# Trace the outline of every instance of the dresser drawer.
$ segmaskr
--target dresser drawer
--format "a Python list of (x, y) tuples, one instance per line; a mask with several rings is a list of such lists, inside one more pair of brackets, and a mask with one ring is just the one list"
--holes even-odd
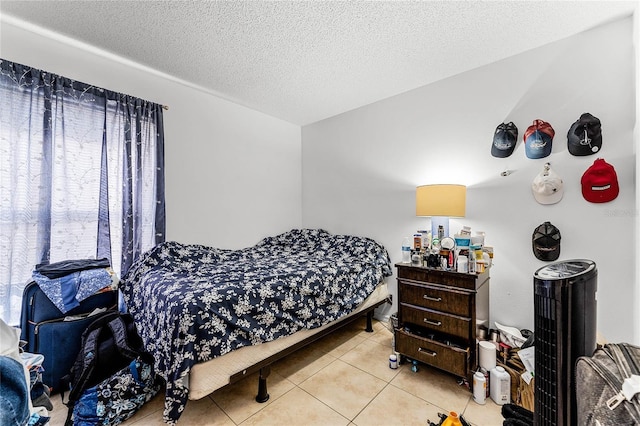
[(470, 326), (471, 322), (470, 318), (457, 316), (448, 314), (438, 311), (400, 303), (400, 316), (403, 323), (409, 323), (418, 325), (442, 333), (453, 335), (468, 340), (471, 332)]
[(461, 377), (465, 377), (467, 373), (469, 358), (469, 350), (446, 345), (432, 340), (413, 335), (402, 330), (396, 330), (395, 341), (397, 351), (411, 358), (444, 370), (452, 373)]
[(424, 284), (420, 284), (403, 281), (399, 283), (400, 301), (401, 302), (462, 316), (472, 317), (473, 295), (463, 291)]
[[(398, 278), (402, 278), (414, 281), (419, 281), (427, 283), (432, 283), (445, 285), (453, 287), (457, 287), (471, 290), (475, 290), (478, 282), (484, 281), (485, 275), (480, 275), (433, 269), (429, 268), (417, 267), (399, 266), (397, 272)], [(482, 280), (478, 281), (480, 277)]]

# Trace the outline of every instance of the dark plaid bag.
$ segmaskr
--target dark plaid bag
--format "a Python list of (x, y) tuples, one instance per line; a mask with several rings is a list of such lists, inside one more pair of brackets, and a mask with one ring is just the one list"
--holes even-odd
[(623, 395), (623, 384), (626, 379), (630, 379), (624, 389), (630, 389), (629, 385), (633, 376), (640, 376), (640, 348), (626, 343), (620, 344), (608, 344), (597, 350), (592, 357), (579, 357), (576, 362), (575, 370), (577, 409), (577, 424), (584, 426), (598, 425), (607, 426), (640, 425), (640, 393), (635, 394), (629, 402)]

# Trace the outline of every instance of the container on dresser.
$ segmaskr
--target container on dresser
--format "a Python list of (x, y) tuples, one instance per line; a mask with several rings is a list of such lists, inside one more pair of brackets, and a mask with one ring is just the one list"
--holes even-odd
[(425, 363), (471, 381), (474, 372), (477, 368), (477, 354), (476, 335), (478, 327), (489, 323), (489, 269), (480, 274), (465, 273), (399, 263), (395, 265), (397, 269), (398, 295), (398, 328), (395, 333), (396, 351), (403, 356)]

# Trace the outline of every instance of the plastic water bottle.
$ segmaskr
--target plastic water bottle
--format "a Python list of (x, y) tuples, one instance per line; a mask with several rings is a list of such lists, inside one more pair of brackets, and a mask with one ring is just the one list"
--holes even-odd
[(409, 237), (405, 237), (402, 244), (402, 263), (411, 263), (411, 246), (410, 239)]

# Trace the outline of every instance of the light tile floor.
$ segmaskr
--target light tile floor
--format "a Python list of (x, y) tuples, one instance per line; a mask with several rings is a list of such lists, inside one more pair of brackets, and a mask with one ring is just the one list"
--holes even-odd
[[(354, 426), (377, 425), (426, 425), (428, 420), (439, 423), (438, 413), (457, 412), (475, 426), (497, 426), (502, 424), (501, 407), (488, 399), (485, 405), (474, 403), (470, 390), (458, 384), (455, 376), (421, 364), (418, 372), (412, 372), (407, 363), (394, 370), (388, 367), (388, 357), (391, 351), (392, 334), (383, 322), (374, 322), (374, 333), (365, 332), (363, 319), (308, 346), (274, 364), (268, 380), (269, 401), (261, 404), (254, 401), (257, 390), (257, 375), (250, 376), (235, 384), (219, 390), (201, 400), (189, 401), (177, 425), (344, 425)], [(162, 425), (163, 393), (161, 392), (123, 425), (129, 426)], [(61, 404), (59, 395), (53, 395), (54, 409), (51, 413), (50, 426), (63, 426), (67, 408)]]

